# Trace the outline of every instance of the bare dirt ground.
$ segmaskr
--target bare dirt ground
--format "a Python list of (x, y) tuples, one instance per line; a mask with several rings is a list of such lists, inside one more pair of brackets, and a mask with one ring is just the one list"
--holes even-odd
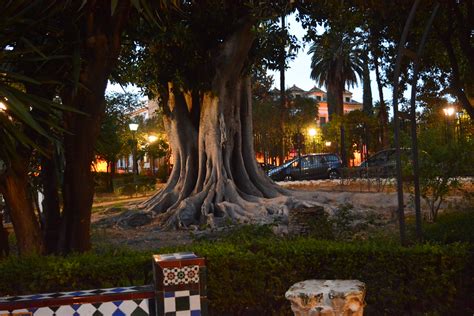
[[(138, 203), (148, 198), (150, 195), (113, 201), (101, 198), (99, 203), (94, 204), (94, 211), (92, 216), (93, 230), (93, 243), (98, 246), (102, 244), (116, 246), (123, 246), (141, 250), (188, 244), (201, 237), (212, 238), (219, 234), (223, 229), (206, 230), (202, 231), (195, 226), (187, 230), (169, 231), (163, 231), (154, 223), (153, 218), (147, 214), (137, 211), (136, 207)], [(374, 180), (369, 183), (365, 180), (353, 181), (329, 180), (313, 181), (280, 182), (281, 186), (291, 189), (297, 199), (315, 202), (324, 206), (328, 213), (333, 213), (343, 205), (350, 205), (354, 212), (361, 214), (374, 214), (385, 223), (393, 225), (396, 219), (397, 203), (397, 197), (393, 180), (385, 183), (380, 183)], [(472, 203), (472, 200), (466, 201), (466, 193), (474, 194), (474, 185), (472, 179), (463, 179), (461, 188), (450, 193), (446, 202), (442, 204), (441, 211), (465, 203)], [(405, 206), (405, 212), (407, 216), (413, 216), (414, 210), (413, 197), (407, 192), (404, 196)], [(425, 215), (428, 211), (426, 203), (422, 202), (422, 210)]]

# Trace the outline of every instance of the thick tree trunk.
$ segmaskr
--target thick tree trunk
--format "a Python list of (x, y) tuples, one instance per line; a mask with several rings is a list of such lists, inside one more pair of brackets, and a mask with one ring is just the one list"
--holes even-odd
[[(98, 128), (101, 117), (96, 114), (94, 116), (78, 117), (75, 115), (66, 119), (67, 125), (67, 130), (72, 133), (65, 136), (65, 156), (66, 164), (64, 174), (63, 194), (64, 202), (64, 207), (61, 231), (60, 246), (61, 251), (65, 253), (72, 251), (85, 251), (90, 249), (90, 220), (94, 189), (93, 175), (91, 171), (91, 167), (94, 156), (94, 142), (98, 136)], [(94, 105), (99, 109), (103, 107), (103, 101), (96, 100), (90, 95), (85, 93), (81, 93), (83, 102)]]
[(61, 94), (64, 103), (87, 114), (83, 115), (71, 112), (67, 112), (64, 117), (66, 129), (69, 133), (64, 138), (66, 164), (64, 174), (63, 194), (64, 198), (64, 207), (61, 231), (60, 246), (61, 251), (65, 253), (73, 251), (85, 251), (90, 249), (90, 223), (92, 203), (94, 191), (93, 176), (91, 170), (91, 165), (94, 158), (94, 147), (99, 133), (101, 120), (105, 111), (105, 104), (104, 95), (108, 79), (120, 53), (122, 30), (127, 19), (130, 6), (128, 1), (119, 1), (112, 16), (110, 10), (110, 1), (92, 1), (87, 4), (82, 22), (83, 50), (83, 65), (80, 72), (79, 85), (77, 89), (71, 88), (64, 89)]
[(0, 187), (0, 191), (4, 197), (9, 209), (10, 215), (17, 240), (19, 253), (22, 255), (35, 254), (42, 254), (44, 250), (43, 240), (39, 223), (33, 207), (33, 203), (28, 188), (28, 160), (20, 159), (13, 161), (10, 168), (3, 176)]
[(167, 127), (175, 163), (167, 185), (153, 197), (140, 206), (158, 213), (158, 221), (168, 228), (201, 224), (218, 225), (228, 220), (235, 222), (248, 222), (256, 219), (267, 218), (269, 214), (282, 214), (295, 202), (285, 195), (286, 191), (273, 184), (257, 165), (253, 148), (252, 119), (250, 80), (242, 74), (248, 51), (253, 41), (250, 22), (246, 22), (232, 37), (224, 42), (216, 64), (216, 70), (211, 89), (203, 94), (198, 122), (191, 120), (194, 105), (187, 104), (183, 92), (170, 86), (169, 94), (164, 98), (167, 103), (165, 126)]

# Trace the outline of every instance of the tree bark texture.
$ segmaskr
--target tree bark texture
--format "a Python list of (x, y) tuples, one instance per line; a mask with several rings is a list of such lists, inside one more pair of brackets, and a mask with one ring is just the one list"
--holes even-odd
[(450, 81), (450, 85), (453, 93), (457, 98), (461, 105), (467, 112), (471, 119), (474, 119), (474, 108), (466, 94), (466, 90), (461, 79), (459, 67), (459, 63), (456, 56), (451, 39), (452, 31), (451, 29), (448, 33), (443, 36), (441, 36), (441, 40), (446, 50), (451, 66), (452, 71)]
[(369, 65), (369, 61), (368, 50), (364, 49), (362, 58), (363, 60), (362, 69), (363, 67), (363, 77), (362, 82), (363, 80), (363, 110), (367, 115), (372, 116), (373, 114), (373, 107), (371, 87), (371, 83)]
[(65, 126), (68, 133), (64, 138), (66, 167), (65, 165), (63, 190), (64, 204), (60, 243), (61, 252), (77, 251), (81, 252), (90, 249), (90, 224), (91, 212), (94, 189), (91, 165), (94, 158), (94, 146), (100, 130), (100, 125), (105, 109), (104, 93), (107, 85), (107, 81), (120, 53), (122, 30), (127, 19), (131, 3), (125, 0), (118, 3), (113, 16), (110, 11), (110, 3), (106, 1), (88, 1), (86, 10), (81, 25), (81, 34), (84, 38), (81, 54), (83, 58), (78, 87), (64, 89), (61, 94), (64, 103), (87, 114), (86, 115), (68, 112), (64, 116)]
[[(168, 133), (173, 154), (174, 166), (166, 186), (146, 202), (142, 203), (141, 207), (157, 213), (157, 221), (167, 228), (173, 228), (194, 225), (218, 225), (227, 221), (236, 222), (250, 222), (254, 219), (267, 218), (269, 214), (287, 214), (288, 208), (297, 203), (288, 195), (288, 191), (280, 188), (271, 181), (257, 165), (253, 147), (253, 136), (250, 79), (243, 74), (248, 52), (253, 41), (250, 22), (244, 22), (236, 32), (223, 43), (216, 61), (215, 74), (212, 79), (211, 89), (200, 94), (199, 98), (174, 87), (170, 84), (168, 94), (164, 97), (165, 111), (165, 126)], [(193, 120), (193, 113), (196, 109), (200, 111), (199, 120)]]
[(376, 79), (379, 95), (379, 119), (381, 127), (381, 140), (382, 148), (386, 149), (389, 145), (388, 128), (388, 114), (386, 105), (384, 100), (383, 89), (382, 79), (381, 78), (377, 56), (374, 56), (374, 64)]
[(17, 240), (18, 248), (20, 255), (35, 254), (42, 254), (44, 250), (43, 238), (38, 220), (34, 210), (33, 203), (29, 190), (28, 165), (28, 160), (22, 159), (18, 159), (13, 161), (11, 166), (3, 176), (0, 187), (0, 191), (4, 197), (9, 209), (10, 215)]
[[(280, 46), (280, 59), (279, 63), (280, 70), (279, 68), (280, 74), (280, 120), (281, 136), (280, 143), (281, 149), (279, 157), (279, 162), (281, 166), (284, 162), (285, 158), (287, 149), (286, 150), (285, 129), (285, 119), (287, 108), (287, 101), (285, 81), (286, 52), (285, 45)], [(284, 32), (286, 27), (285, 24), (285, 14), (281, 14), (281, 31)]]
[[(32, 196), (36, 192), (31, 192), (29, 163), (33, 150), (21, 146), (17, 146), (18, 157), (14, 159), (6, 174), (1, 177), (0, 182), (0, 190), (5, 198), (12, 220), (20, 254), (24, 255), (29, 254), (42, 254), (45, 250), (45, 244), (42, 237), (41, 227), (35, 210), (35, 206), (39, 206), (36, 196)], [(44, 98), (46, 100), (51, 100), (54, 92), (50, 87), (32, 84), (26, 84), (26, 91), (32, 95)], [(31, 129), (26, 128), (25, 131), (32, 142), (39, 143), (46, 148), (45, 139)], [(34, 113), (45, 120), (45, 113), (41, 112)], [(32, 69), (27, 69), (27, 72)]]
[[(328, 102), (327, 100), (328, 107), (328, 111), (329, 119), (331, 120), (334, 114), (338, 115), (342, 119), (344, 112), (344, 96), (343, 98), (344, 90), (344, 81), (338, 80), (335, 78), (330, 78), (328, 81), (328, 89), (327, 94)], [(343, 123), (341, 120), (340, 133), (340, 155), (344, 166), (348, 165), (347, 164), (347, 157), (345, 149), (345, 135)]]
[(41, 165), (41, 174), (43, 186), (43, 192), (44, 196), (43, 205), (43, 211), (42, 224), (46, 253), (55, 253), (58, 249), (58, 243), (61, 219), (60, 206), (60, 201), (58, 189), (59, 187), (58, 170), (59, 170), (56, 156), (54, 149), (50, 149), (51, 157), (43, 157)]

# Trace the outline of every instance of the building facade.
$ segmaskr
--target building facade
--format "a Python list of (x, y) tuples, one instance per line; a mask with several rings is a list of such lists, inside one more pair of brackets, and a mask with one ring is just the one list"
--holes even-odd
[[(304, 90), (294, 85), (286, 90), (288, 96), (297, 97), (304, 97), (313, 99), (317, 102), (318, 106), (318, 114), (317, 123), (319, 127), (323, 126), (328, 122), (329, 118), (327, 99), (327, 92), (315, 86), (308, 91)], [(352, 92), (345, 90), (343, 96), (343, 110), (345, 114), (354, 110), (362, 110), (363, 104), (353, 99), (352, 96), (353, 96)], [(281, 92), (277, 89), (273, 89), (271, 92), (274, 97), (278, 98)]]

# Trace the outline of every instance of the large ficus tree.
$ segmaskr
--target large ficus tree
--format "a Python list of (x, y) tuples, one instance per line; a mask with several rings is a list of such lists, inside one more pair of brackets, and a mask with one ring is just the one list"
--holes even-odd
[(173, 170), (165, 187), (141, 206), (158, 214), (158, 221), (169, 227), (175, 227), (202, 224), (216, 225), (223, 220), (246, 222), (256, 218), (284, 212), (287, 207), (294, 203), (284, 190), (272, 183), (259, 168), (255, 159), (251, 118), (252, 108), (250, 69), (258, 42), (258, 23), (260, 18), (273, 14), (270, 6), (259, 7), (250, 1), (204, 1), (184, 4), (179, 10), (159, 17), (166, 23), (165, 31), (146, 27), (140, 31), (141, 40), (135, 57), (139, 60), (139, 67), (133, 71), (132, 80), (145, 88), (150, 96), (159, 97), (165, 116), (165, 124), (173, 154)]

